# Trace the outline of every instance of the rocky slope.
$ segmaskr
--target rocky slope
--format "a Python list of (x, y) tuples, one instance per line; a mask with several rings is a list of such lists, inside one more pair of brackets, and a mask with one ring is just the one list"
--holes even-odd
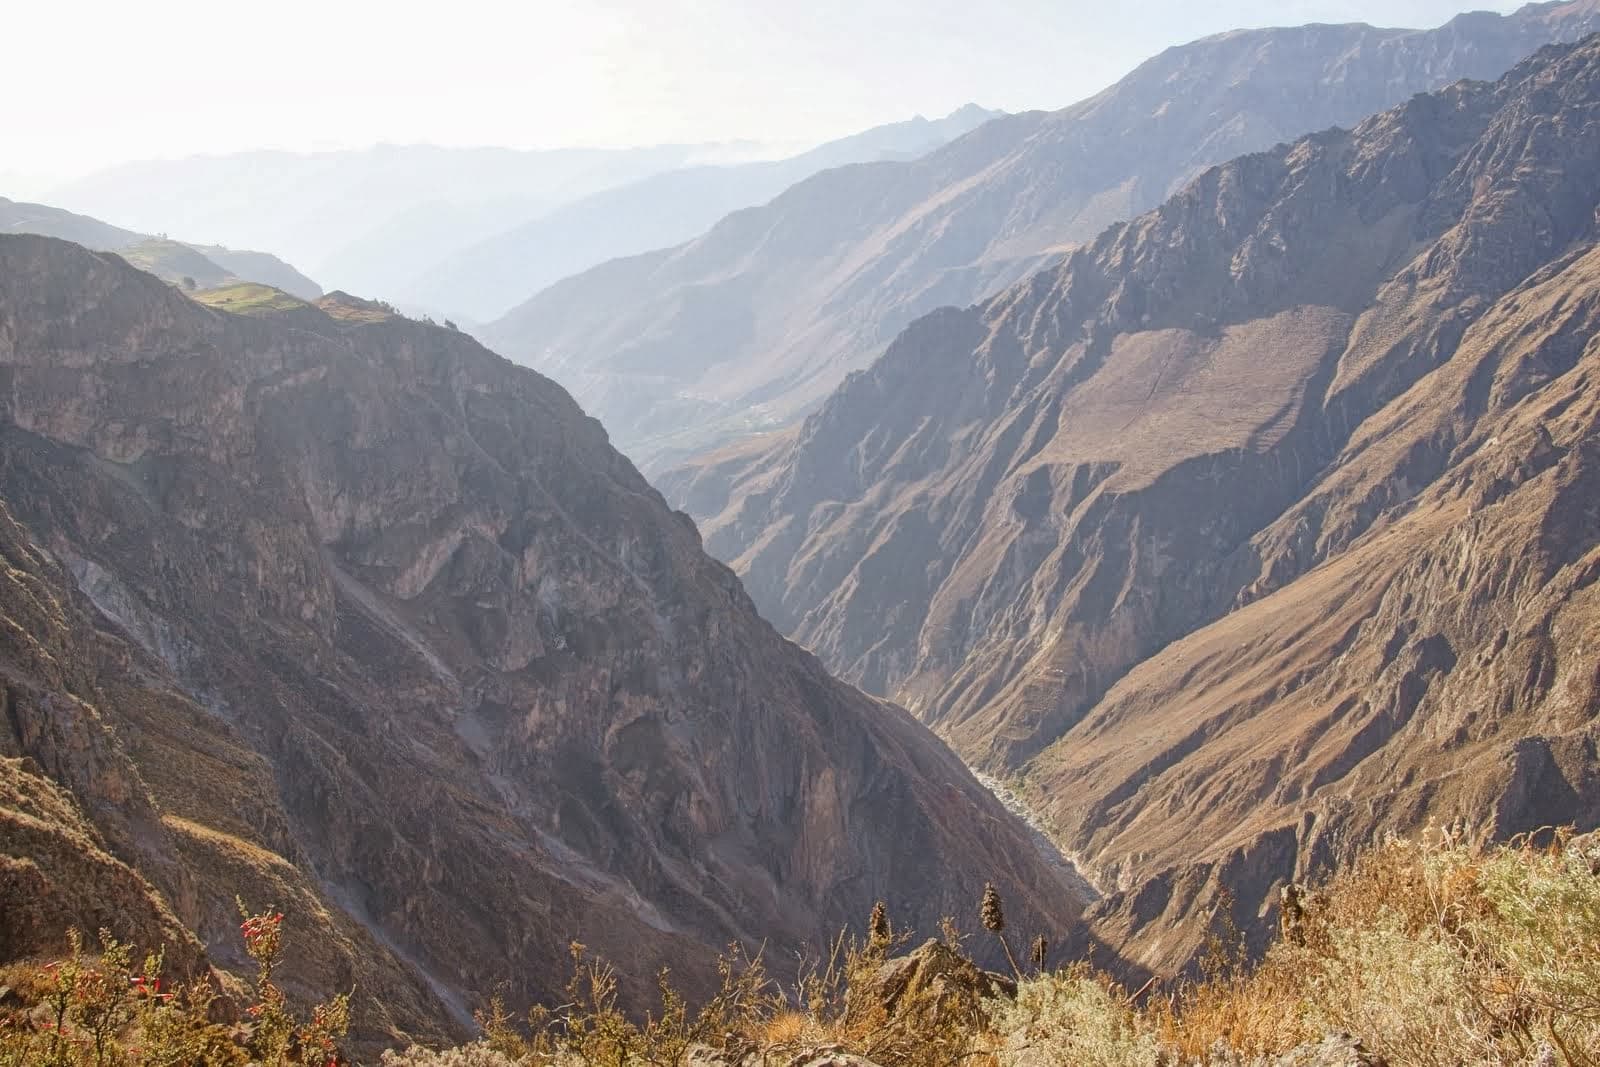
[(866, 161), (916, 158), (1002, 114), (970, 104), (938, 120), (916, 118), (867, 130), (786, 159), (677, 169), (588, 196), (474, 246), (424, 270), (415, 280), (385, 295), (402, 302), (440, 308), (482, 323), (493, 320), (550, 284), (614, 258), (673, 246), (696, 236), (730, 212), (766, 202), (790, 186), (825, 169)]
[(1531, 5), (1512, 16), (1467, 14), (1438, 29), (1416, 32), (1352, 25), (1240, 31), (1169, 49), (1096, 97), (1054, 113), (1028, 113), (993, 122), (916, 162), (845, 168), (807, 180), (763, 208), (735, 214), (683, 247), (608, 264), (552, 287), (485, 330), (491, 347), (556, 377), (607, 425), (622, 449), (653, 473), (675, 455), (790, 422), (813, 407), (851, 370), (865, 366), (911, 320), (941, 305), (964, 305), (996, 291), (1107, 226), (1158, 204), (1206, 167), (1330, 125), (1352, 123), (1382, 108), (1465, 77), (1495, 78), (1542, 44), (1600, 30), (1600, 2)]
[(558, 992), (573, 937), (618, 963), (638, 1004), (657, 968), (670, 965), (689, 990), (704, 989), (719, 947), (738, 939), (783, 967), (885, 898), (900, 919), (928, 931), (943, 914), (967, 913), (991, 877), (1010, 895), (1020, 926), (1073, 936), (1078, 905), (1021, 824), (907, 713), (844, 686), (760, 620), (733, 573), (703, 554), (693, 524), (671, 511), (560, 388), (452, 331), (408, 321), (350, 297), (252, 302), (257, 317), (214, 312), (117, 258), (41, 237), (0, 236), (0, 478), (4, 692), (3, 914), (25, 904), (47, 911), (26, 951), (87, 914), (67, 890), (91, 867), (142, 902), (133, 918), (142, 937), (180, 921), (224, 967), (241, 967), (232, 894), (293, 913), (299, 989), (355, 988), (369, 1039), (446, 1030), (502, 982), (514, 1001)]
[(1554, 823), (1600, 824), (1600, 678), (1592, 667), (1600, 554), (1600, 343), (1600, 36), (1546, 50), (1496, 83), (1462, 83), (1365, 121), (1214, 168), (1155, 211), (1109, 230), (1062, 262), (974, 308), (937, 312), (911, 325), (870, 369), (851, 377), (795, 435), (723, 460), (738, 484), (729, 504), (707, 527), (707, 544), (739, 569), (763, 611), (845, 677), (905, 702), (984, 770), (1012, 777), (1109, 895), (1095, 907), (1103, 933), (1158, 968), (1186, 960), (1223, 888), (1233, 893), (1241, 926), (1257, 922), (1275, 882), (1336, 860), (1377, 831), (1457, 815), (1499, 836)]
[(322, 296), (322, 288), (287, 263), (267, 253), (231, 249), (218, 245), (196, 245), (137, 233), (88, 217), (45, 205), (13, 201), (0, 197), (0, 233), (30, 233), (68, 240), (99, 251), (115, 251), (134, 264), (176, 285), (188, 278), (203, 288), (241, 280), (272, 286), (305, 300)]
[[(329, 904), (314, 869), (294, 839), (271, 769), (232, 726), (186, 693), (158, 653), (173, 630), (123, 628), (109, 622), (90, 599), (114, 589), (110, 575), (83, 560), (56, 558), (0, 503), (0, 617), (6, 624), (0, 663), (0, 960), (59, 955), (72, 928), (91, 938), (102, 928), (145, 949), (164, 948), (169, 974), (185, 978), (210, 971), (214, 962), (224, 991), (239, 989), (229, 974), (245, 975), (251, 967), (238, 940), (237, 896), (260, 908), (274, 903), (292, 914), (294, 956), (286, 987), (292, 994), (315, 1000), (331, 989), (358, 987), (363, 1035), (443, 1039), (459, 1030), (423, 976), (387, 950), (362, 923)], [(8, 446), (4, 476), (9, 480), (19, 472)], [(8, 480), (7, 500), (27, 492)]]

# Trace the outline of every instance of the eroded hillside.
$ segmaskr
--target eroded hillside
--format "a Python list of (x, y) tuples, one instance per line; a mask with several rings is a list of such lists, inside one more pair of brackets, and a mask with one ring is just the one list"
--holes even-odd
[(8, 781), (42, 796), (75, 795), (92, 826), (62, 818), (53, 840), (77, 842), (84, 854), (26, 877), (48, 912), (33, 939), (47, 945), (86, 915), (61, 894), (71, 871), (120, 861), (125, 894), (145, 893), (140, 934), (173, 916), (239, 970), (232, 896), (288, 906), (317, 925), (299, 989), (356, 989), (367, 1040), (450, 1029), (499, 985), (523, 1003), (558, 991), (571, 938), (627, 968), (635, 1004), (664, 965), (691, 991), (703, 988), (725, 943), (767, 944), (790, 960), (886, 898), (922, 929), (970, 905), (988, 878), (1006, 883), (1027, 922), (1070, 937), (1078, 906), (1020, 824), (905, 712), (843, 686), (759, 619), (732, 572), (703, 554), (693, 524), (671, 511), (561, 389), (450, 330), (416, 323), (338, 293), (313, 304), (241, 294), (232, 314), (204, 307), (116, 258), (46, 238), (0, 236), (0, 478), (11, 579), (34, 593), (6, 601), (6, 619), (42, 643), (36, 656), (6, 664)]
[(1096, 907), (1103, 930), (1159, 968), (1187, 959), (1222, 889), (1234, 894), (1241, 926), (1255, 922), (1275, 882), (1342, 857), (1377, 830), (1459, 815), (1498, 835), (1566, 821), (1595, 825), (1597, 683), (1591, 649), (1600, 516), (1595, 510), (1597, 209), (1600, 205), (1600, 38), (1547, 50), (1496, 83), (1463, 83), (1367, 120), (1211, 170), (1170, 201), (980, 306), (919, 319), (869, 370), (854, 376), (796, 433), (724, 461), (737, 483), (729, 505), (707, 527), (708, 544), (739, 568), (763, 611), (845, 677), (905, 702), (984, 770), (1021, 778), (1029, 795), (1112, 895)]

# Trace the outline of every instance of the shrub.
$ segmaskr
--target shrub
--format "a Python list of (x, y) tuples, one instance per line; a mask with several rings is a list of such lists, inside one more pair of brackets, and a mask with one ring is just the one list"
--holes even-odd
[(246, 1067), (335, 1067), (346, 1062), (338, 1046), (348, 1027), (348, 996), (341, 995), (315, 1007), (306, 1021), (297, 1023), (271, 977), (280, 959), (282, 914), (270, 910), (257, 916), (245, 911), (244, 933), (247, 950), (259, 966), (255, 1003), (247, 1009), (248, 1021), (234, 1027), (213, 1021), (220, 1008), (218, 993), (206, 976), (181, 985), (163, 985), (161, 953), (146, 955), (136, 967), (134, 950), (102, 929), (97, 954), (88, 953), (78, 932), (69, 934), (69, 954), (48, 964), (17, 964), (7, 969), (6, 984), (22, 1005), (0, 1016), (0, 1067)]
[(1016, 1001), (1001, 1008), (994, 1021), (994, 1049), (999, 1063), (1007, 1067), (1053, 1067), (1066, 1063), (1092, 1067), (1155, 1067), (1164, 1062), (1162, 1047), (1149, 1020), (1129, 1006), (1125, 991), (1080, 967), (1062, 973), (1046, 975), (1021, 985)]
[(1461, 936), (1479, 963), (1472, 975), (1480, 998), (1502, 1001), (1502, 1022), (1529, 1037), (1546, 1037), (1570, 1064), (1600, 1065), (1600, 874), (1594, 859), (1562, 838), (1548, 851), (1526, 846), (1500, 851), (1479, 864), (1475, 882), (1490, 908), (1467, 911), (1461, 923)]
[(1347, 1031), (1394, 1067), (1456, 1067), (1460, 1064), (1528, 1064), (1540, 1056), (1569, 1067), (1600, 1067), (1600, 886), (1587, 858), (1561, 837), (1547, 850), (1524, 843), (1484, 850), (1447, 831), (1432, 833), (1419, 842), (1392, 840), (1374, 848), (1305, 902), (1292, 938), (1276, 942), (1259, 964), (1213, 968), (1202, 981), (1185, 984), (1151, 1011), (1166, 1046), (1187, 1057), (1204, 1056), (1217, 1047), (1248, 1054), (1280, 1054), (1333, 1030)]
[(487, 1041), (478, 1041), (458, 1048), (436, 1052), (415, 1045), (402, 1052), (390, 1050), (384, 1052), (381, 1059), (381, 1067), (517, 1067), (517, 1062), (504, 1054), (493, 1049)]

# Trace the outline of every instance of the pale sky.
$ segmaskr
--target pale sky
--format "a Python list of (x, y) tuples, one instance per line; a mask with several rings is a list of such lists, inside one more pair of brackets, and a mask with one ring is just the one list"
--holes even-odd
[(412, 3), (407, 0), (277, 0), (264, 4), (220, 4), (212, 0), (9, 0), (0, 97), (7, 102), (0, 141), (0, 174), (67, 177), (118, 161), (271, 148), (306, 150), (361, 147), (380, 142), (533, 147), (622, 145), (749, 139), (795, 145), (813, 143), (914, 114), (941, 115), (969, 101), (1004, 109), (1057, 108), (1089, 95), (1168, 45), (1233, 27), (1347, 21), (1431, 27), (1468, 8), (1512, 11), (1520, 3), (1460, 0), (832, 0), (628, 0)]

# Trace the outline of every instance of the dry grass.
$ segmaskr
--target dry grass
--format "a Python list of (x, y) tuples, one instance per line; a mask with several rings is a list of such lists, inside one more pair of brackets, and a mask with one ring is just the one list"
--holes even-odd
[(814, 1040), (820, 1037), (810, 1017), (805, 1013), (793, 1010), (783, 1010), (764, 1022), (758, 1032), (759, 1041), (765, 1046), (779, 1046), (792, 1045), (808, 1040)]
[[(1391, 1067), (1600, 1066), (1600, 840), (1577, 843), (1558, 833), (1549, 844), (1482, 849), (1442, 832), (1420, 842), (1390, 841), (1290, 909), (1282, 936), (1261, 961), (1245, 961), (1222, 937), (1215, 942), (1201, 977), (1147, 1003), (1081, 963), (1023, 980), (1012, 999), (970, 962), (951, 923), (944, 939), (905, 954), (909, 938), (877, 911), (865, 941), (841, 936), (792, 992), (779, 991), (757, 959), (731, 951), (723, 963), (721, 991), (698, 1011), (688, 1009), (663, 973), (658, 1008), (639, 1021), (618, 1009), (616, 974), (575, 944), (571, 979), (560, 1007), (537, 1007), (518, 1019), (496, 1000), (479, 1016), (483, 1039), (442, 1053), (415, 1047), (383, 1057), (390, 1067), (684, 1067), (695, 1048), (738, 1062), (785, 1062), (823, 1050), (851, 1052), (883, 1067), (1151, 1067), (1260, 1064), (1338, 1031), (1348, 1032)], [(14, 964), (0, 971), (0, 983), (31, 1005), (0, 1028), (0, 1067), (31, 1062), (46, 1045), (54, 972)], [(62, 1064), (149, 1063), (126, 1051), (129, 1035), (147, 1026), (122, 999), (114, 1007), (116, 1057), (92, 1057), (83, 1020), (75, 1025), (79, 1052)], [(163, 1017), (177, 1035), (218, 1040), (223, 1031), (175, 1009)], [(269, 965), (264, 964), (256, 1002), (281, 1008)], [(112, 966), (84, 957), (78, 965), (127, 975), (135, 971), (125, 950)], [(325, 1038), (302, 1027), (295, 1048)], [(251, 953), (275, 963), (276, 943)], [(993, 900), (986, 913), (992, 927), (1002, 925)], [(292, 1034), (285, 1014), (280, 1039)]]
[(1524, 1064), (1547, 1048), (1557, 1062), (1582, 1067), (1600, 1065), (1600, 883), (1587, 853), (1560, 838), (1544, 849), (1524, 843), (1485, 852), (1443, 832), (1421, 842), (1392, 841), (1372, 851), (1308, 901), (1297, 936), (1280, 940), (1254, 968), (1226, 960), (1202, 981), (1187, 985), (1148, 1013), (1162, 1044), (1185, 1056), (1202, 1056), (1219, 1046), (1250, 1054), (1281, 1053), (1336, 1029), (1353, 1033), (1394, 1067), (1456, 1067), (1460, 1064)]
[[(908, 939), (903, 931), (858, 942), (841, 939), (792, 998), (766, 998), (738, 1035), (742, 1047), (774, 1055), (803, 1047), (831, 1047), (853, 1052), (885, 1067), (1042, 1067), (1063, 1063), (1110, 1067), (1261, 1062), (1345, 1030), (1393, 1067), (1551, 1064), (1600, 1067), (1600, 874), (1600, 858), (1562, 838), (1539, 849), (1525, 842), (1485, 851), (1443, 832), (1420, 842), (1390, 841), (1372, 850), (1350, 869), (1301, 901), (1297, 915), (1262, 961), (1247, 961), (1224, 936), (1214, 942), (1201, 976), (1147, 1003), (1081, 964), (1021, 982), (1016, 999), (975, 994), (958, 937), (918, 952), (938, 962), (899, 985), (885, 983)], [(617, 1063), (680, 1063), (655, 1051)], [(523, 1064), (557, 1061), (513, 1058)]]

